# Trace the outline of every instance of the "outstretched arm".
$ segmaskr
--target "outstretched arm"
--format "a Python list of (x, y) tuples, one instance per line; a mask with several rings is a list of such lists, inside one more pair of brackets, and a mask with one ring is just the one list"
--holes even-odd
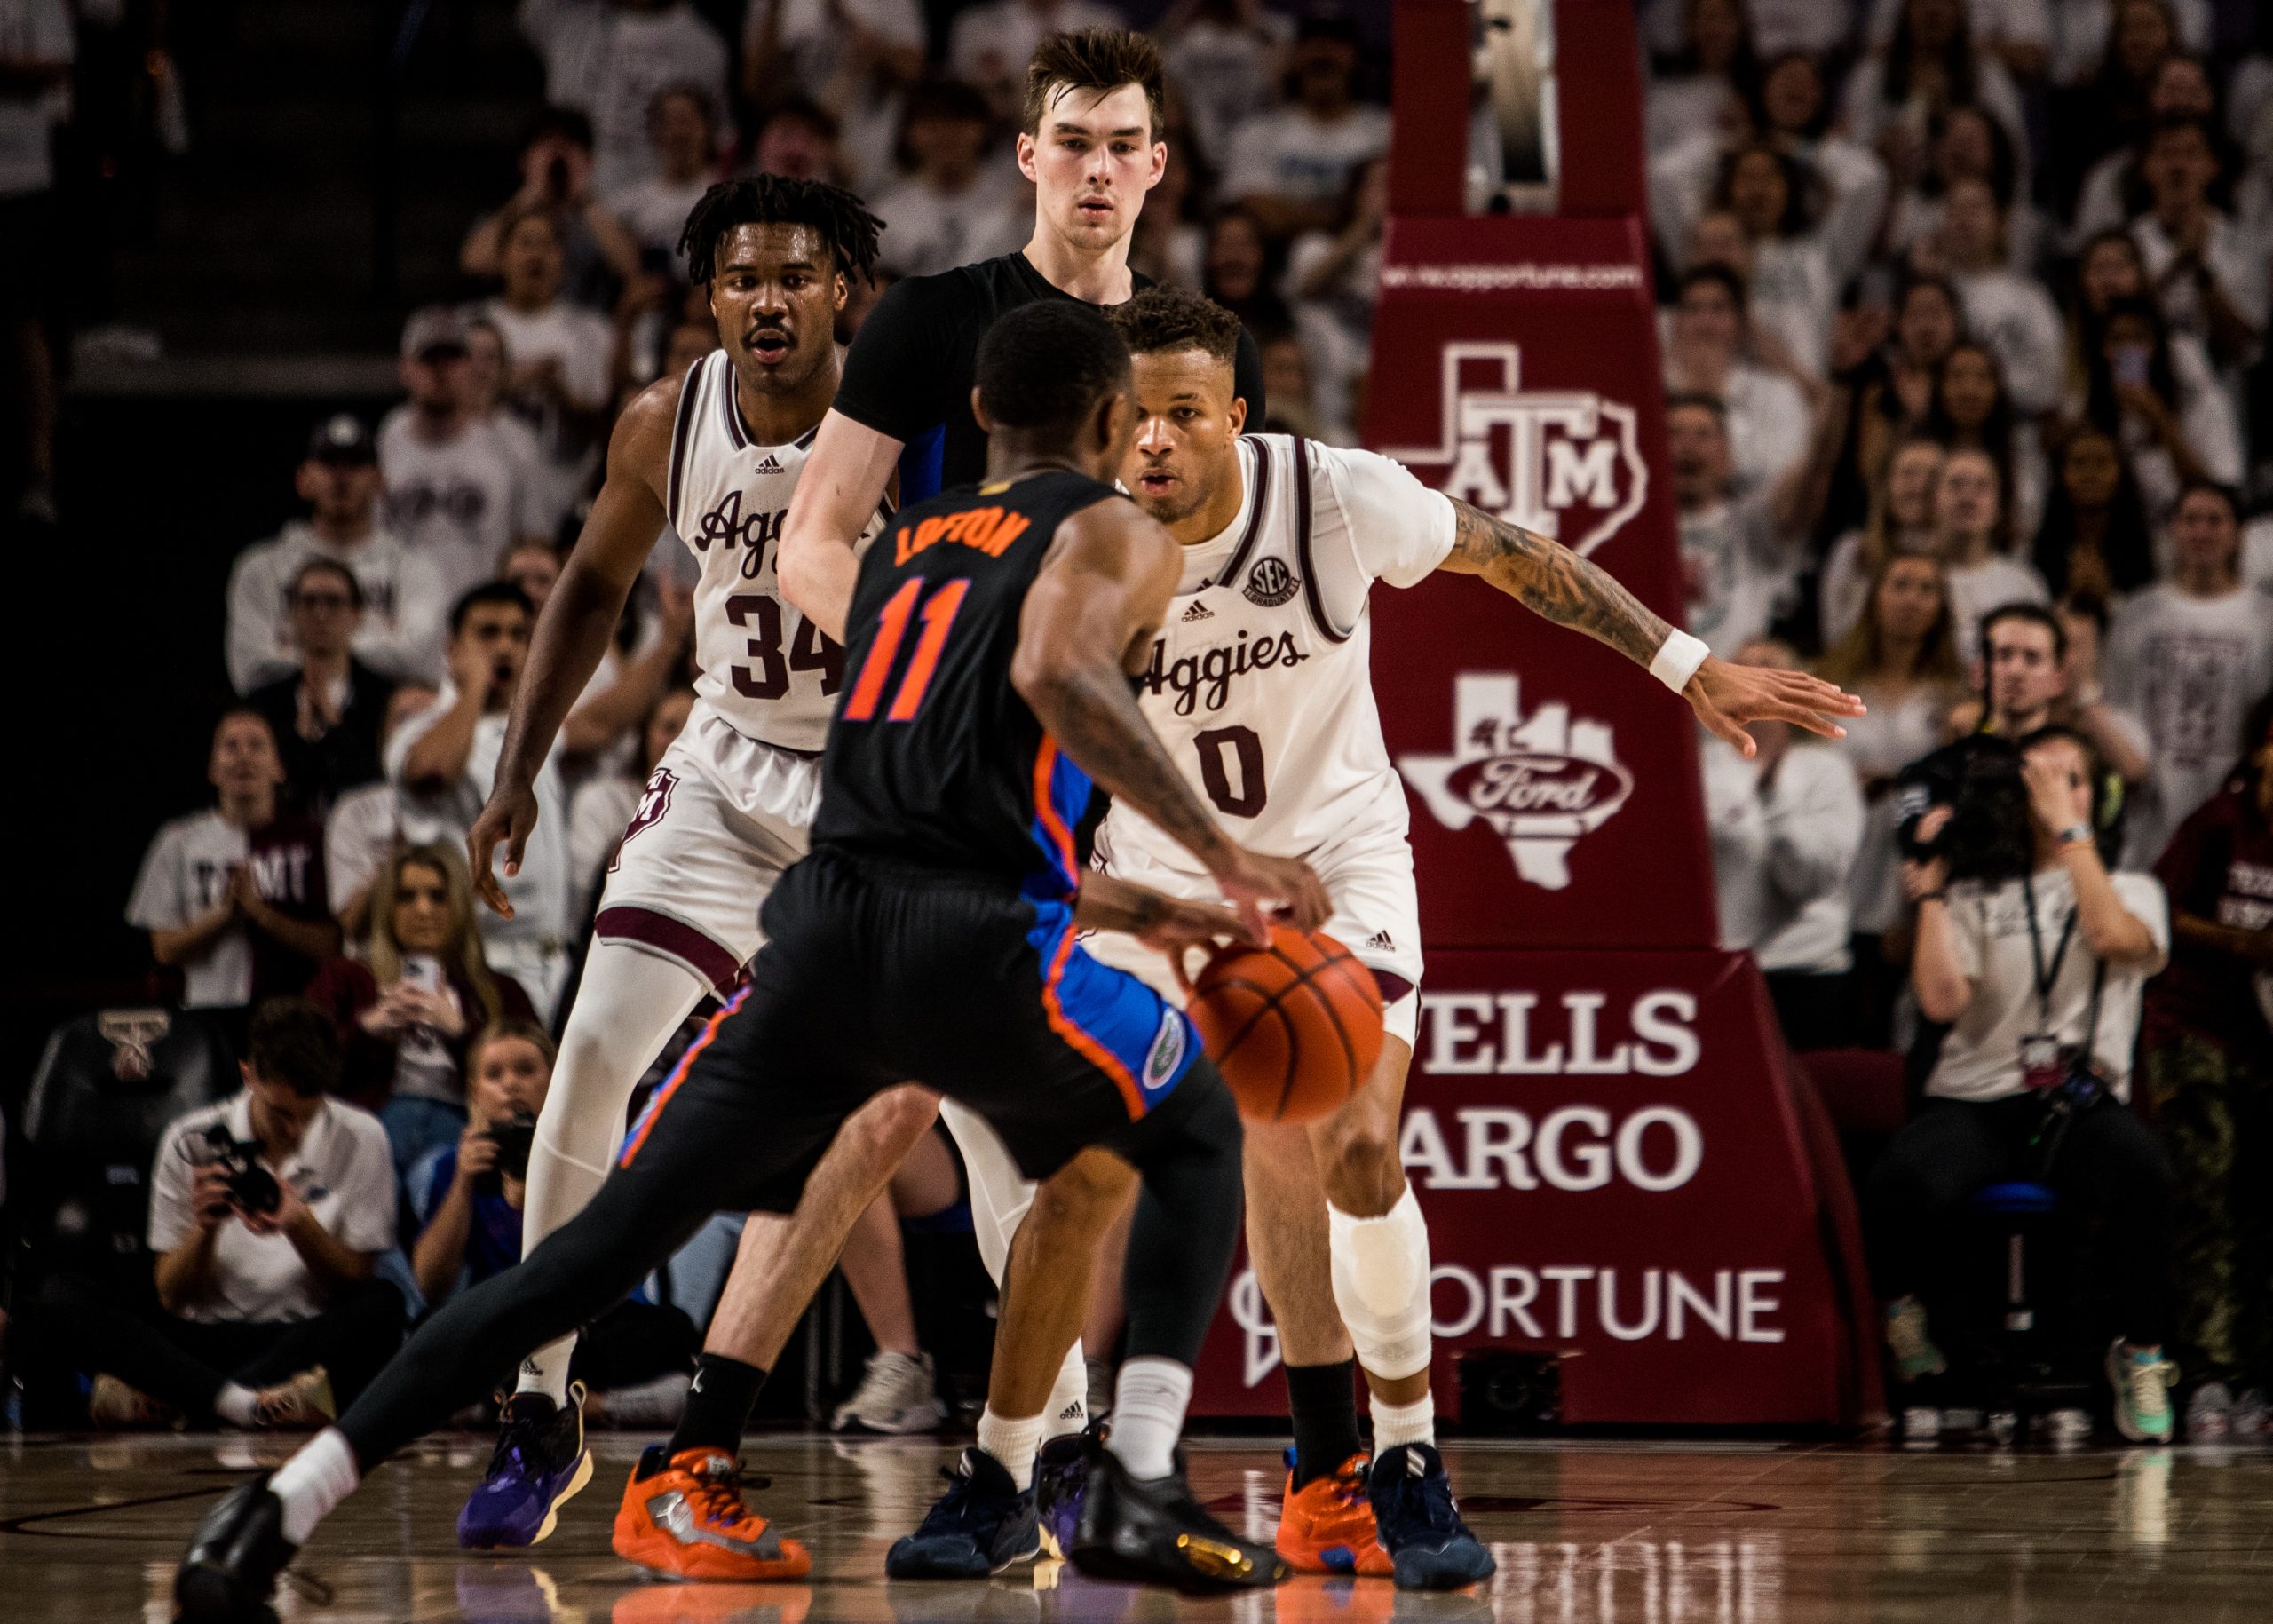
[(824, 632), (842, 644), (846, 638), (846, 620), (858, 572), (855, 543), (884, 495), (903, 443), (833, 409), (826, 415), (793, 494), (777, 556), (777, 577), (781, 595)]
[[(1538, 614), (1559, 625), (1582, 632), (1656, 673), (1656, 662), (1675, 631), (1608, 574), (1562, 544), (1455, 499), (1455, 543), (1441, 568), (1480, 576)], [(1703, 725), (1750, 757), (1755, 747), (1742, 724), (1760, 720), (1784, 720), (1832, 738), (1845, 733), (1831, 717), (1863, 715), (1862, 701), (1817, 677), (1796, 672), (1733, 665), (1708, 655), (1679, 687)]]

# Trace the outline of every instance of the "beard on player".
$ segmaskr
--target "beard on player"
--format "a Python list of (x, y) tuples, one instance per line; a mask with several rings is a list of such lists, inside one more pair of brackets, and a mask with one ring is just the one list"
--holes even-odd
[(1139, 416), (1137, 435), (1123, 469), (1122, 480), (1145, 511), (1186, 543), (1204, 541), (1228, 524), (1238, 508), (1237, 441), (1246, 424), (1246, 402), (1236, 394), (1232, 367), (1197, 347), (1134, 355), (1133, 369)]

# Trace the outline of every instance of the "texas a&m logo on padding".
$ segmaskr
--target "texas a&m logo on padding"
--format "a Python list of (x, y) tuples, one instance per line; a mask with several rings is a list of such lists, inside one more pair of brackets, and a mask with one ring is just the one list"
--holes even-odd
[[(658, 766), (648, 780), (634, 812), (618, 845), (619, 857), (622, 846), (647, 828), (660, 822), (669, 810), (677, 782), (676, 774), (668, 768)], [(615, 872), (617, 860), (612, 858), (608, 872)]]
[(1572, 717), (1568, 705), (1559, 701), (1542, 701), (1525, 719), (1518, 705), (1518, 678), (1509, 673), (1464, 673), (1456, 679), (1452, 754), (1406, 754), (1398, 758), (1399, 771), (1441, 824), (1457, 832), (1481, 817), (1502, 837), (1520, 877), (1548, 890), (1563, 890), (1572, 883), (1566, 859), (1574, 842), (1613, 817), (1632, 793), (1634, 778), (1615, 758), (1609, 724)]
[(1449, 343), (1443, 350), (1438, 443), (1432, 447), (1382, 448), (1383, 451), (1448, 495), (1588, 554), (1642, 511), (1649, 476), (1639, 446), (1635, 409), (1585, 390), (1525, 390), (1521, 387), (1518, 347), (1509, 343)]

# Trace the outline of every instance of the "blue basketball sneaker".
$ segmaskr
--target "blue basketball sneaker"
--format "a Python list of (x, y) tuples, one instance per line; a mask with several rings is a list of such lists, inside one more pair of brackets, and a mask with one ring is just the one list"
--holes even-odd
[(1400, 1589), (1452, 1590), (1481, 1580), (1497, 1571), (1495, 1560), (1462, 1523), (1439, 1453), (1428, 1444), (1394, 1446), (1376, 1456), (1367, 1475), (1367, 1488), (1374, 1513), (1380, 1543), (1392, 1559), (1394, 1581)]
[(892, 1579), (982, 1579), (1039, 1554), (1040, 1544), (1034, 1492), (1017, 1490), (1001, 1462), (973, 1446), (964, 1450), (955, 1470), (944, 1474), (950, 1485), (915, 1533), (896, 1541), (886, 1557), (885, 1572)]
[(458, 1542), (467, 1549), (530, 1547), (553, 1533), (560, 1508), (590, 1482), (593, 1467), (582, 1427), (582, 1385), (572, 1384), (565, 1408), (543, 1393), (513, 1393), (503, 1405), (501, 1432), (486, 1475), (463, 1507), (456, 1525)]

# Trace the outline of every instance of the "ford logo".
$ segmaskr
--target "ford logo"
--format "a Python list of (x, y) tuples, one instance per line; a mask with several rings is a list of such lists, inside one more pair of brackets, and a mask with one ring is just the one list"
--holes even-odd
[(1609, 816), (1631, 793), (1634, 780), (1622, 765), (1560, 756), (1520, 754), (1494, 756), (1466, 763), (1452, 771), (1446, 788), (1478, 812), (1490, 816), (1576, 816), (1593, 812), (1588, 827)]

